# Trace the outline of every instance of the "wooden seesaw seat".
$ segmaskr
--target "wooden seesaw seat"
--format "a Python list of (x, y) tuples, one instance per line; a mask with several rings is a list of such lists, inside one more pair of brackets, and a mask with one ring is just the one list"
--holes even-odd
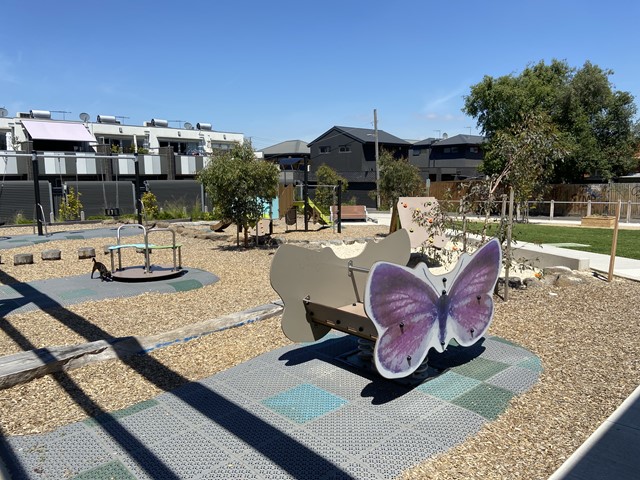
[(362, 304), (367, 276), (366, 272), (376, 261), (386, 261), (403, 265), (408, 262), (411, 250), (408, 233), (404, 230), (399, 230), (378, 242), (369, 242), (359, 256), (348, 259), (338, 258), (331, 248), (315, 251), (302, 247), (286, 244), (280, 246), (272, 263), (270, 276), (272, 286), (282, 299), (285, 305), (282, 321), (283, 332), (291, 340), (297, 342), (310, 342), (321, 339), (333, 328), (369, 339), (375, 336), (375, 328), (364, 312)]

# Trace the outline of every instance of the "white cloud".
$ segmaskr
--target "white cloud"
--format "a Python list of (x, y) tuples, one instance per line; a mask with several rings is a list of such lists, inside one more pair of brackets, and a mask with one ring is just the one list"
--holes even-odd
[(460, 103), (463, 95), (467, 88), (468, 87), (459, 87), (454, 90), (445, 93), (435, 98), (436, 99), (429, 100), (425, 106), (424, 111), (439, 110), (443, 105), (448, 107), (452, 100), (456, 100), (456, 104)]

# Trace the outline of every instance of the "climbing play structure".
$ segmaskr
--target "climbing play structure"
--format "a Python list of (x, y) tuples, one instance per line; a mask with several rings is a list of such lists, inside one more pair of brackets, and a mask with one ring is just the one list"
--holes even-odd
[(358, 257), (341, 259), (329, 248), (317, 251), (286, 244), (278, 249), (271, 267), (271, 284), (284, 302), (282, 328), (287, 338), (297, 342), (310, 342), (320, 339), (333, 329), (359, 337), (361, 353), (370, 357), (380, 375), (392, 379), (421, 374), (428, 369), (427, 355), (430, 349), (442, 353), (452, 341), (463, 347), (471, 346), (484, 335), (493, 317), (493, 292), (501, 267), (501, 248), (498, 240), (493, 240), (471, 255), (463, 253), (454, 269), (444, 275), (435, 275), (422, 263), (413, 268), (406, 267), (411, 251), (409, 232), (402, 228), (379, 242), (370, 242)]
[[(136, 281), (151, 281), (176, 277), (182, 274), (181, 245), (176, 243), (175, 231), (167, 228), (157, 228), (147, 229), (143, 224), (130, 224), (126, 225), (121, 225), (117, 230), (116, 245), (108, 246), (111, 262), (111, 272), (113, 280), (133, 282)], [(144, 265), (131, 266), (125, 267), (122, 266), (122, 251), (126, 249), (136, 249), (144, 254)], [(150, 259), (150, 254), (155, 250), (168, 250), (172, 250), (173, 256), (173, 265), (152, 265)], [(144, 243), (135, 243), (121, 244), (121, 230), (126, 228), (134, 228), (141, 229), (143, 235)], [(158, 233), (164, 231), (171, 232), (173, 240), (171, 244), (160, 245), (149, 243), (149, 235)], [(115, 267), (115, 258), (117, 255), (118, 268)]]
[(434, 231), (429, 231), (425, 225), (420, 225), (417, 220), (418, 216), (422, 218), (427, 222), (433, 222), (437, 214), (439, 207), (438, 200), (434, 197), (400, 197), (395, 209), (392, 213), (391, 228), (392, 232), (400, 228), (406, 229), (410, 238), (411, 248), (431, 247), (439, 249), (443, 248), (447, 244), (447, 239), (444, 232)]

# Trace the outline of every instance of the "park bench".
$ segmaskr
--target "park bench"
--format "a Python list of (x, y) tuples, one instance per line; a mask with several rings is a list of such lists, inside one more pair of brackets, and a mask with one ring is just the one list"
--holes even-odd
[[(360, 220), (367, 221), (367, 210), (365, 205), (341, 205), (341, 221), (350, 220)], [(332, 205), (331, 208), (331, 219), (337, 219), (338, 209), (336, 205)]]

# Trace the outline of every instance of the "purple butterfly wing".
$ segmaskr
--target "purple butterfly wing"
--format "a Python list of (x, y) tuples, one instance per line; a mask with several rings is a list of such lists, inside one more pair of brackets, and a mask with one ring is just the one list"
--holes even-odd
[(501, 266), (501, 247), (499, 241), (494, 239), (477, 251), (462, 264), (454, 280), (453, 285), (448, 293), (449, 299), (449, 313), (446, 330), (447, 343), (450, 338), (455, 338), (458, 343), (463, 346), (469, 346), (476, 342), (487, 330), (493, 317), (494, 307), (492, 296), (494, 288), (498, 278)]
[(379, 336), (374, 351), (375, 363), (379, 373), (386, 378), (400, 378), (413, 373), (425, 358), (432, 342), (437, 341), (438, 295), (435, 291), (423, 278), (424, 272), (419, 269), (412, 269), (387, 262), (377, 262), (371, 269), (367, 281), (364, 300), (365, 311), (376, 327)]

